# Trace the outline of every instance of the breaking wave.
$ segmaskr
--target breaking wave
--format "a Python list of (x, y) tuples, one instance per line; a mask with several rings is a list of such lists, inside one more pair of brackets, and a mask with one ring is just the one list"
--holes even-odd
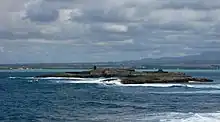
[(47, 77), (43, 78), (31, 77), (9, 77), (9, 79), (27, 79), (32, 80), (30, 79), (37, 80), (35, 79), (40, 80), (38, 79), (47, 80), (57, 80), (62, 79), (60, 80), (64, 79), (68, 79), (77, 80), (85, 79), (83, 78), (79, 78), (69, 77), (71, 78), (65, 77)]
[(112, 85), (121, 85), (120, 80), (121, 79), (116, 79), (109, 81), (103, 81), (107, 79), (84, 79), (80, 80), (53, 80), (55, 81), (51, 80), (51, 82), (60, 83), (65, 83), (80, 84), (97, 84)]
[(178, 87), (190, 88), (205, 89), (220, 89), (220, 84), (173, 84), (167, 83), (169, 84), (161, 83), (157, 83), (159, 84), (155, 83), (151, 84), (153, 83), (149, 84), (122, 84), (122, 86), (127, 86), (136, 87), (140, 86), (145, 87), (161, 87), (163, 88), (168, 87), (172, 88), (173, 86), (173, 88)]
[(150, 92), (148, 93), (155, 94), (220, 94), (220, 90), (195, 90), (197, 91), (193, 90), (195, 91), (176, 91), (162, 92)]
[(11, 79), (26, 79), (30, 82), (38, 81), (43, 80), (49, 81), (55, 83), (64, 83), (81, 84), (79, 83), (86, 84), (96, 84), (113, 85), (121, 86), (132, 87), (147, 87), (164, 88), (179, 88), (177, 87), (188, 88), (205, 89), (220, 89), (220, 84), (180, 84), (162, 83), (158, 83), (140, 84), (123, 84), (119, 81), (122, 81), (118, 78), (78, 78), (70, 77), (72, 78), (60, 77), (47, 77), (43, 78), (29, 77), (8, 77)]
[(77, 84), (97, 84), (112, 85), (122, 85), (120, 81), (121, 81), (120, 79), (116, 78), (78, 78), (70, 77), (72, 78), (56, 77), (52, 77), (38, 78), (30, 77), (25, 79), (29, 79), (29, 81), (31, 80), (33, 82), (42, 80), (46, 81), (45, 80), (50, 82), (57, 83), (62, 83)]
[(98, 115), (91, 119), (94, 120), (106, 120), (115, 121), (119, 120), (121, 122), (125, 122), (129, 121), (136, 122), (220, 122), (220, 114), (219, 112), (207, 113), (191, 113), (193, 112), (185, 113), (167, 112), (163, 113), (154, 113), (150, 114), (142, 113), (137, 113), (133, 114), (123, 115), (123, 117), (119, 116), (110, 117), (108, 116), (102, 115)]
[(171, 112), (169, 113), (160, 113), (151, 115), (147, 115), (146, 117), (147, 118), (139, 119), (139, 121), (144, 121), (161, 122), (220, 122), (220, 114), (219, 112), (213, 113), (177, 113)]

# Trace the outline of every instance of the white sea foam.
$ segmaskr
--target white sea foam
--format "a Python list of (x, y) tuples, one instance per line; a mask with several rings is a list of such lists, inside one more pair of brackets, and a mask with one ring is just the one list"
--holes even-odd
[(87, 84), (85, 83), (92, 84), (90, 83), (103, 84), (114, 84), (120, 86), (137, 87), (180, 87), (197, 88), (213, 88), (220, 89), (220, 84), (218, 85), (209, 85), (193, 84), (195, 85), (189, 84), (171, 84), (159, 83), (155, 84), (157, 83), (141, 84), (123, 84), (120, 82), (121, 80), (117, 78), (114, 79), (116, 80), (105, 81), (112, 78), (79, 78), (71, 77), (67, 78), (63, 77), (50, 77), (42, 78), (38, 78), (28, 77), (31, 79), (35, 79), (52, 80), (56, 80), (57, 83), (80, 83)]
[(63, 80), (67, 79), (68, 81), (68, 79), (73, 80), (83, 80), (87, 78), (83, 78), (69, 77), (52, 77), (38, 78), (30, 77), (30, 79), (38, 79), (51, 80), (62, 80), (63, 78)]
[(67, 79), (76, 80), (81, 80), (86, 78), (82, 78), (70, 77), (46, 77), (42, 78), (34, 77), (9, 77), (9, 79), (24, 79), (35, 80), (36, 79), (41, 80), (39, 79), (46, 80), (60, 80), (65, 79), (63, 80)]
[(67, 80), (61, 79), (63, 80), (59, 79), (61, 80), (54, 80), (56, 79), (50, 80), (50, 81), (58, 83), (66, 83), (81, 84), (79, 83), (84, 84), (97, 84), (112, 85), (121, 85), (120, 81), (121, 80), (116, 78), (112, 80), (109, 80), (112, 78), (83, 78), (78, 80), (73, 78), (74, 79), (67, 79), (69, 80), (65, 79)]
[(148, 115), (144, 118), (142, 119), (138, 119), (139, 121), (160, 122), (220, 122), (220, 114), (219, 112), (213, 113), (175, 113), (172, 112), (168, 113), (161, 113), (152, 115)]
[(7, 77), (10, 79), (37, 79), (34, 77)]
[(125, 87), (147, 87), (164, 88), (180, 87), (189, 88), (206, 89), (220, 89), (220, 84), (172, 84), (158, 83), (140, 84), (123, 84), (120, 82), (121, 80), (117, 78), (114, 78), (114, 80), (108, 80), (112, 78), (64, 78), (66, 79), (58, 78), (49, 78), (49, 80), (54, 81), (57, 83), (80, 83), (87, 84), (85, 83), (92, 84), (98, 84), (111, 85), (115, 85)]
[(172, 84), (158, 83), (151, 83), (147, 84), (122, 84), (122, 86), (129, 86), (133, 87), (131, 86), (136, 87), (140, 86), (149, 87), (191, 87), (189, 85), (183, 84)]
[(9, 79), (16, 79), (18, 77), (9, 77)]
[(79, 83), (84, 84), (98, 84), (101, 82), (98, 80), (84, 80), (80, 81), (70, 80), (54, 80), (50, 82), (59, 83), (63, 83), (76, 84), (81, 84)]
[(155, 122), (220, 122), (220, 114), (219, 112), (207, 113), (180, 113), (169, 112), (165, 113), (159, 113), (151, 114), (143, 113), (127, 114), (120, 115), (120, 113), (119, 112), (119, 116), (114, 116), (114, 117), (107, 115), (103, 115), (103, 114), (95, 116), (94, 118), (89, 118), (92, 120), (104, 120), (118, 122)]
[(157, 88), (163, 87), (161, 88), (170, 87), (182, 87), (191, 88), (206, 89), (220, 89), (220, 84), (173, 84), (167, 83), (169, 84), (162, 83), (156, 84), (158, 83), (153, 83), (149, 84), (119, 84), (122, 86), (138, 87), (159, 87)]
[(196, 88), (209, 88), (216, 89), (220, 89), (220, 84), (198, 84), (194, 85), (190, 85), (189, 87)]
[(177, 91), (163, 92), (150, 92), (148, 93), (159, 94), (220, 94), (220, 90), (201, 90), (197, 91)]
[(182, 87), (189, 88), (206, 89), (220, 89), (220, 84), (186, 84), (180, 84), (162, 83), (157, 83), (139, 84), (123, 84), (120, 82), (121, 80), (117, 78), (113, 78), (116, 80), (109, 80), (109, 81), (107, 80), (112, 78), (85, 78), (67, 77), (47, 77), (43, 78), (29, 77), (8, 77), (11, 79), (25, 79), (37, 81), (40, 80), (49, 80), (58, 83), (80, 83), (87, 84), (85, 83), (91, 84), (91, 83), (108, 85), (112, 85), (112, 84), (120, 86), (135, 87), (153, 87), (158, 88), (175, 87)]

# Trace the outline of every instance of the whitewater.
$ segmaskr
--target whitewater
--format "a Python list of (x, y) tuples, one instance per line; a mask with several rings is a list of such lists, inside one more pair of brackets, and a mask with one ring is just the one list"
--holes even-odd
[(0, 121), (52, 121), (61, 122), (65, 121), (70, 122), (74, 121), (81, 122), (89, 121), (90, 122), (142, 122), (220, 122), (220, 76), (219, 71), (207, 71), (187, 70), (185, 72), (192, 76), (201, 77), (207, 77), (215, 81), (211, 83), (207, 83), (165, 84), (121, 84), (119, 79), (114, 77), (112, 78), (68, 78), (58, 77), (36, 78), (33, 76), (50, 73), (45, 71), (39, 72), (15, 72), (1, 71), (0, 78)]
[[(47, 80), (48, 83), (58, 83), (81, 84), (95, 84), (112, 85), (120, 86), (141, 87), (185, 87), (192, 88), (211, 89), (220, 89), (220, 84), (212, 83), (186, 83), (182, 84), (178, 83), (157, 83), (139, 84), (123, 84), (119, 81), (122, 81), (118, 78), (112, 77), (114, 78), (83, 78), (67, 77), (69, 78), (61, 77), (46, 77), (42, 78), (28, 77), (8, 77), (11, 79), (29, 79), (29, 82), (39, 82), (45, 80)], [(110, 79), (114, 79), (110, 81), (106, 81)]]

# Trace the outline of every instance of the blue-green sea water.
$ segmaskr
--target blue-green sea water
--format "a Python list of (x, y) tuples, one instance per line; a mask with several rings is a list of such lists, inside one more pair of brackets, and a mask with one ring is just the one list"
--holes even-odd
[(44, 78), (40, 79), (34, 78), (34, 76), (51, 73), (52, 72), (62, 72), (65, 70), (13, 70), (0, 70), (0, 121), (5, 122), (220, 122), (220, 70), (169, 70), (172, 71), (185, 72), (190, 75), (198, 77), (205, 77), (215, 80), (211, 83), (197, 84), (156, 84), (134, 85), (122, 85), (116, 81), (111, 84), (106, 84), (97, 79), (51, 78)]

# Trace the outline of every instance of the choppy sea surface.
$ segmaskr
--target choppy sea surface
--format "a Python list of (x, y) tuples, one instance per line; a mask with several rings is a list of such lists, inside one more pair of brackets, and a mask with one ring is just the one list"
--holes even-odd
[(116, 80), (108, 83), (102, 82), (103, 78), (97, 79), (60, 78), (47, 77), (49, 78), (34, 78), (34, 76), (56, 72), (63, 72), (59, 70), (2, 70), (0, 72), (0, 121), (5, 122), (220, 122), (220, 70), (170, 70), (173, 71), (184, 72), (190, 75), (198, 77), (205, 77), (215, 80), (211, 83), (197, 84), (155, 84), (133, 85), (122, 85)]

